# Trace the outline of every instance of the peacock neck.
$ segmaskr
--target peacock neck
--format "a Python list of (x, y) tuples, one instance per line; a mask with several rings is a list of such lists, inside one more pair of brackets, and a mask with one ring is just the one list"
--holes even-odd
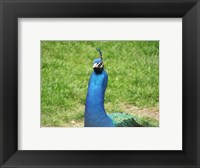
[(90, 78), (89, 83), (87, 95), (86, 99), (85, 114), (85, 126), (88, 127), (114, 127), (114, 124), (112, 120), (106, 113), (104, 107), (104, 97), (107, 84), (108, 76), (107, 74), (103, 69), (102, 73), (98, 73), (93, 72)]
[(104, 85), (107, 75), (105, 71), (101, 72), (103, 73), (95, 74), (97, 73), (93, 72), (90, 78), (89, 83), (87, 95), (86, 100), (86, 107), (85, 111), (91, 115), (94, 115), (99, 117), (101, 116), (105, 116), (106, 114), (104, 107), (104, 99), (106, 87), (106, 85)]

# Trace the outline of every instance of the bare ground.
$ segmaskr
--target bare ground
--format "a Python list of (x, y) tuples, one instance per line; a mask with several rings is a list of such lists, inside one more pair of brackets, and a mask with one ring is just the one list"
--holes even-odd
[(145, 108), (139, 108), (135, 106), (131, 105), (123, 105), (122, 107), (125, 112), (126, 110), (126, 113), (133, 114), (134, 114), (140, 117), (147, 117), (152, 118), (158, 120), (159, 120), (159, 108), (155, 107)]

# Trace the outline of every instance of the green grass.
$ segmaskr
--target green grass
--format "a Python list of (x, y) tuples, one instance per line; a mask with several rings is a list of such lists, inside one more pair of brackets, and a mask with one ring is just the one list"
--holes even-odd
[(105, 69), (109, 76), (105, 99), (105, 107), (107, 112), (126, 112), (126, 105), (136, 106), (140, 108), (149, 108), (154, 107), (158, 108), (159, 96), (159, 41), (65, 41), (61, 42), (55, 41), (41, 41), (41, 48), (42, 51), (41, 56), (42, 65), (41, 78), (41, 101), (42, 115), (41, 120), (42, 126), (68, 126), (73, 123), (83, 122), (84, 112), (84, 107), (86, 96), (89, 77), (93, 70), (92, 65), (93, 60), (99, 56), (99, 55), (95, 48), (98, 47), (102, 50)]

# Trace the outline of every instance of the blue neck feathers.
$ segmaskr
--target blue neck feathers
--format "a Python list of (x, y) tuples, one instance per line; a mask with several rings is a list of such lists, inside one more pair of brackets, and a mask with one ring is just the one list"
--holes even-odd
[(114, 127), (113, 121), (111, 119), (106, 113), (104, 107), (104, 99), (105, 91), (107, 86), (108, 76), (106, 72), (104, 70), (100, 73), (93, 72), (90, 78), (89, 82), (87, 95), (86, 99), (85, 112), (85, 127)]

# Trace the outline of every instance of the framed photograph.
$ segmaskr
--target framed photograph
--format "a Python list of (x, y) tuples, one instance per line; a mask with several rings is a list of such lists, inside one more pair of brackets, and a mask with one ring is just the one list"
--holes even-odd
[(199, 22), (200, 16), (200, 4), (199, 0), (145, 1), (95, 1), (41, 0), (37, 1), (29, 0), (25, 1), (17, 0), (1, 0), (1, 58), (1, 134), (1, 167), (139, 167), (199, 167), (199, 107), (199, 58), (200, 26)]

